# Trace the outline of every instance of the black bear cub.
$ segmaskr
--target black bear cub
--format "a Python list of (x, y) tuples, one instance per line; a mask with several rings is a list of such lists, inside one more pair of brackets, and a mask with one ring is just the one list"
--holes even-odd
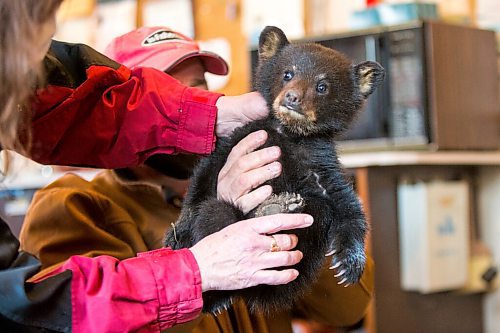
[[(266, 27), (261, 33), (259, 41), (259, 64), (255, 80), (258, 90), (264, 97), (270, 109), (269, 116), (265, 119), (252, 122), (236, 130), (230, 138), (218, 140), (216, 150), (196, 167), (181, 215), (175, 226), (166, 236), (165, 245), (175, 249), (190, 247), (203, 238), (237, 221), (256, 216), (285, 212), (303, 212), (314, 216), (314, 224), (306, 229), (292, 230), (299, 237), (298, 248), (304, 255), (302, 261), (294, 267), (301, 273), (296, 280), (286, 285), (273, 286), (263, 285), (235, 291), (210, 291), (203, 294), (205, 312), (217, 312), (229, 306), (233, 298), (242, 297), (252, 311), (270, 312), (289, 308), (307, 290), (325, 261), (325, 255), (332, 255), (331, 264), (338, 283), (352, 284), (358, 281), (364, 269), (365, 261), (364, 243), (367, 226), (361, 205), (338, 160), (333, 139), (351, 124), (367, 98), (384, 78), (384, 69), (377, 63), (368, 61), (355, 65), (343, 54), (315, 43), (290, 43), (283, 32), (275, 27)], [(267, 130), (268, 138), (265, 146), (280, 146), (281, 153), (282, 174), (269, 182), (275, 193), (258, 207), (246, 215), (229, 203), (217, 200), (217, 176), (233, 146), (250, 133), (261, 129)]]

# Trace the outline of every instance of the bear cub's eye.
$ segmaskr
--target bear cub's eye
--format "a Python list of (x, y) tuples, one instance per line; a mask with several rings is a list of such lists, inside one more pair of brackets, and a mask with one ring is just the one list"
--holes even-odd
[(316, 88), (316, 91), (321, 94), (324, 94), (328, 92), (328, 85), (325, 83), (319, 83)]
[(283, 77), (284, 81), (288, 81), (292, 80), (293, 76), (294, 78), (294, 73), (290, 71), (285, 71), (284, 75)]

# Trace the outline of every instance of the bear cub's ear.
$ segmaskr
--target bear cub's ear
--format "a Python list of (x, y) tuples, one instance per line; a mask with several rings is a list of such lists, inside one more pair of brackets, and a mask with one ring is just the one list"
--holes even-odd
[(278, 53), (285, 45), (290, 44), (287, 38), (282, 30), (276, 27), (272, 26), (266, 26), (260, 35), (259, 40), (259, 60), (266, 60), (272, 57)]
[(385, 75), (385, 70), (381, 65), (376, 62), (371, 61), (367, 61), (359, 64), (354, 67), (355, 82), (358, 84), (359, 90), (363, 97), (367, 98), (384, 79)]

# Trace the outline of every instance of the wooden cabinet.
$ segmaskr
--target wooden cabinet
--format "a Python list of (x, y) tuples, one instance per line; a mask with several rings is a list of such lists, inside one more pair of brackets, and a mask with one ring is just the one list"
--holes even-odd
[[(375, 282), (375, 296), (373, 305), (367, 318), (366, 328), (369, 333), (414, 333), (429, 332), (478, 333), (484, 331), (483, 294), (462, 294), (454, 292), (446, 292), (423, 295), (415, 292), (403, 291), (400, 287), (397, 206), (397, 181), (403, 177), (424, 180), (441, 179), (445, 180), (466, 179), (472, 183), (473, 197), (480, 198), (482, 189), (480, 184), (500, 183), (497, 180), (484, 179), (484, 175), (489, 174), (493, 177), (500, 177), (500, 172), (482, 172), (486, 170), (496, 169), (500, 170), (500, 152), (381, 152), (377, 153), (341, 154), (341, 161), (353, 173), (357, 189), (367, 213), (371, 227), (368, 246), (376, 265)], [(481, 205), (475, 204), (472, 214), (474, 222), (478, 222), (477, 217), (482, 215), (478, 210)], [(485, 223), (494, 223), (494, 217), (490, 214), (491, 221), (481, 221)]]

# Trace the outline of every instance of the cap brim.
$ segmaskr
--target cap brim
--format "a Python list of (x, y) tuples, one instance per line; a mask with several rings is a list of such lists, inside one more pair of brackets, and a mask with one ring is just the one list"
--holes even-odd
[(223, 58), (216, 54), (211, 52), (205, 51), (200, 51), (196, 52), (187, 53), (168, 66), (164, 71), (168, 71), (184, 61), (191, 58), (199, 58), (203, 63), (206, 71), (218, 75), (227, 75), (229, 70), (227, 62)]

